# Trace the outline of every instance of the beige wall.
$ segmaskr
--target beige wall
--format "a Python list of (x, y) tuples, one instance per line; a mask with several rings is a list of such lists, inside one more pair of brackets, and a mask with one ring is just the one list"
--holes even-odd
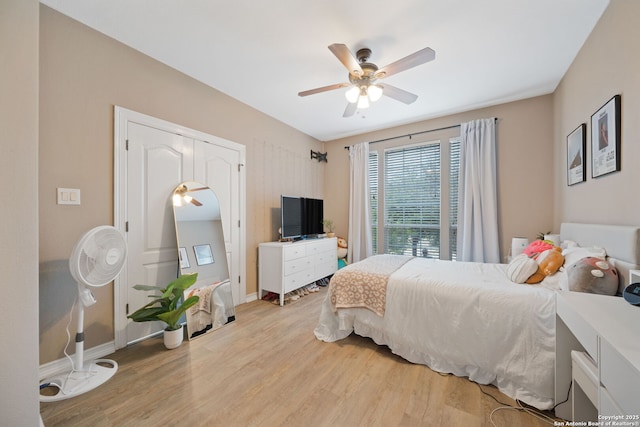
[[(566, 169), (566, 136), (583, 122), (587, 124), (587, 181), (568, 188), (564, 179), (557, 179), (555, 183), (554, 224), (569, 221), (639, 225), (640, 221), (640, 200), (637, 196), (637, 186), (640, 181), (640, 133), (637, 129), (637, 121), (640, 116), (640, 29), (640, 2), (633, 0), (612, 0), (604, 14), (565, 75), (554, 96), (554, 154), (556, 175), (562, 175)], [(595, 179), (591, 178), (591, 115), (617, 93), (622, 97), (621, 170)]]
[[(247, 147), (247, 295), (257, 291), (257, 243), (277, 239), (276, 217), (281, 193), (317, 197), (323, 197), (323, 178), (325, 165), (309, 159), (310, 149), (321, 150), (321, 143), (233, 99), (42, 5), (40, 28), (40, 215), (40, 362), (45, 363), (63, 357), (62, 350), (66, 341), (65, 324), (76, 290), (68, 269), (68, 258), (75, 242), (86, 231), (94, 226), (113, 223), (113, 106), (117, 105), (243, 144)], [(87, 349), (113, 340), (113, 290), (110, 284), (95, 291), (98, 303), (86, 311), (85, 328)], [(56, 187), (81, 188), (82, 206), (56, 206)]]
[(37, 0), (3, 0), (0, 4), (0, 94), (0, 121), (2, 154), (0, 158), (0, 178), (3, 183), (5, 199), (0, 210), (0, 262), (2, 298), (0, 302), (0, 308), (4, 321), (2, 332), (3, 348), (0, 352), (0, 424), (8, 426), (38, 426), (39, 401), (38, 392), (38, 279), (37, 274), (38, 252), (37, 208), (38, 202), (37, 170), (38, 124), (38, 30), (39, 17)]
[[(539, 233), (553, 230), (553, 197), (554, 181), (558, 179), (553, 173), (553, 129), (552, 96), (547, 95), (525, 100), (458, 114), (326, 143), (329, 161), (325, 181), (326, 194), (325, 198), (326, 216), (333, 219), (339, 236), (348, 237), (349, 155), (343, 147), (364, 141), (370, 141), (450, 126), (478, 118), (497, 117), (497, 159), (499, 224), (501, 259), (508, 255), (511, 237), (522, 236), (532, 239)], [(411, 139), (435, 140), (459, 134), (459, 129), (431, 133)]]

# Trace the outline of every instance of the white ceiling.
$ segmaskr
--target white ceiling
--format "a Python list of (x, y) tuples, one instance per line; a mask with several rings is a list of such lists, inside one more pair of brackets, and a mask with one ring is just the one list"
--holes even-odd
[[(362, 3), (337, 0), (40, 0), (45, 4), (238, 100), (313, 137), (324, 141), (553, 92), (610, 0), (403, 0), (394, 2), (371, 0)], [(419, 95), (418, 100), (409, 106), (387, 97), (349, 118), (342, 117), (346, 105), (345, 88), (301, 98), (297, 92), (348, 80), (348, 72), (327, 47), (333, 43), (344, 43), (354, 52), (363, 46), (373, 51), (370, 61), (381, 67), (425, 47), (436, 50), (436, 60), (386, 78), (384, 82)]]

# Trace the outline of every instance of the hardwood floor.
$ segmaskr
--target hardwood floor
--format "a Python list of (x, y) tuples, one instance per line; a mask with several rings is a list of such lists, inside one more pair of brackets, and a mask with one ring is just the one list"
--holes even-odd
[[(237, 307), (237, 320), (221, 329), (171, 350), (164, 349), (161, 337), (150, 339), (119, 351), (108, 357), (118, 362), (119, 369), (115, 376), (102, 386), (83, 395), (63, 401), (41, 404), (41, 415), (46, 426), (291, 426), (491, 426), (490, 413), (501, 405), (488, 395), (512, 406), (516, 403), (491, 386), (480, 386), (463, 378), (436, 373), (425, 366), (412, 364), (392, 354), (387, 347), (376, 345), (372, 340), (354, 335), (335, 343), (317, 341), (313, 333), (326, 287), (282, 308), (260, 300)], [(523, 411), (501, 410), (492, 415), (495, 426), (543, 426), (548, 425)]]

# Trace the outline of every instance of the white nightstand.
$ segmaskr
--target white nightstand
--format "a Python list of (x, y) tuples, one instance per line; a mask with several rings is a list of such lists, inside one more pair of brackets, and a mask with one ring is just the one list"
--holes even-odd
[[(640, 416), (638, 401), (640, 390), (640, 309), (627, 303), (623, 298), (575, 292), (562, 291), (557, 294), (556, 321), (556, 403), (562, 402), (566, 397), (572, 381), (577, 378), (580, 387), (572, 387), (569, 401), (556, 407), (556, 416), (577, 421), (598, 421), (597, 416), (614, 415), (636, 417)], [(571, 351), (576, 351), (590, 356), (572, 360)], [(583, 366), (578, 374), (572, 372), (572, 365), (576, 362)], [(635, 270), (630, 276), (630, 280), (640, 280), (640, 270)], [(640, 421), (636, 418), (623, 418), (634, 421)]]
[(636, 283), (640, 282), (640, 270), (629, 270), (629, 284)]

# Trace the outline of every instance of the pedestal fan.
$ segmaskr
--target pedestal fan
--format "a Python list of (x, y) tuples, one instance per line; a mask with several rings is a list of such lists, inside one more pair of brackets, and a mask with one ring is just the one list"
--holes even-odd
[(74, 357), (66, 355), (71, 361), (71, 370), (67, 372), (45, 380), (40, 383), (40, 402), (46, 402), (67, 399), (84, 393), (93, 389), (104, 383), (117, 372), (118, 366), (115, 361), (107, 359), (98, 359), (84, 363), (84, 309), (97, 302), (89, 288), (103, 286), (114, 280), (123, 268), (126, 258), (126, 243), (120, 232), (112, 226), (98, 226), (85, 233), (76, 244), (73, 250), (69, 261), (70, 271), (77, 284), (78, 293), (77, 308), (77, 331), (75, 341), (76, 349)]

